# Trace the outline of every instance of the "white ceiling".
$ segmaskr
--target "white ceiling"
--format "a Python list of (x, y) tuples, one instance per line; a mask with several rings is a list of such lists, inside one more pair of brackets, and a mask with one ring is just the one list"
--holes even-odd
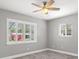
[(43, 4), (42, 3), (42, 1), (47, 1), (45, 0), (0, 0), (0, 8), (3, 9), (4, 9), (16, 12), (20, 13), (34, 17), (41, 19), (49, 20), (52, 19), (64, 16), (67, 15), (71, 15), (69, 14), (76, 13), (78, 10), (78, 0), (53, 0), (56, 2), (54, 4), (55, 6), (60, 8), (60, 11), (48, 11), (50, 12), (46, 15), (41, 12), (42, 11), (35, 13), (32, 12), (37, 9), (40, 9), (36, 7), (31, 4), (32, 3), (37, 3), (39, 5)]

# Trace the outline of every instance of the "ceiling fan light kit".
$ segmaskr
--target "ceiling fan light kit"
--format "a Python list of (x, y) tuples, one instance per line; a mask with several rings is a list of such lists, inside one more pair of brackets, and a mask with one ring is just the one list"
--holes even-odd
[(47, 8), (43, 8), (42, 11), (44, 14), (48, 14), (48, 9)]
[(43, 2), (43, 6), (35, 4), (36, 3), (33, 3), (31, 4), (42, 9), (36, 10), (34, 12), (42, 11), (45, 15), (46, 13), (47, 15), (49, 10), (56, 11), (60, 10), (60, 8), (52, 7), (51, 7), (55, 1), (53, 0), (48, 0), (47, 2), (45, 1)]

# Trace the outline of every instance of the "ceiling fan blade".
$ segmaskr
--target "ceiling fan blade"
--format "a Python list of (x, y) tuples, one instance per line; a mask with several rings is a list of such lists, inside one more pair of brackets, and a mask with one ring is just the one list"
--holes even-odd
[(40, 9), (38, 10), (33, 11), (33, 12), (37, 12), (42, 10)]
[(43, 7), (34, 3), (31, 4), (37, 7), (41, 7), (39, 8)]
[(48, 0), (47, 4), (45, 5), (50, 6), (56, 1), (52, 0)]
[(52, 8), (48, 8), (46, 9), (53, 10), (60, 10), (60, 8), (56, 8), (54, 7)]

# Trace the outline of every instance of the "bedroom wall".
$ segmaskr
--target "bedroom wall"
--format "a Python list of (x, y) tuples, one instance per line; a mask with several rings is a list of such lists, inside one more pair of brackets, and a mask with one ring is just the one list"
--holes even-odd
[[(47, 25), (48, 23), (48, 47), (52, 49), (64, 51), (73, 53), (77, 54), (78, 50), (77, 51), (78, 47), (78, 14), (77, 13), (69, 16), (67, 16), (60, 18), (48, 21)], [(62, 24), (71, 24), (72, 26), (72, 36), (70, 37), (61, 37), (57, 34), (59, 34), (59, 25)]]
[[(78, 44), (77, 46), (78, 42), (78, 19), (77, 14), (75, 14), (68, 16), (52, 20), (48, 21), (46, 21), (39, 19), (34, 18), (30, 16), (28, 16), (21, 14), (5, 10), (0, 9), (0, 59), (1, 57), (5, 57), (9, 56), (23, 53), (31, 51), (39, 50), (41, 49), (50, 48), (52, 49), (65, 51), (77, 54)], [(37, 37), (38, 42), (36, 43), (27, 43), (21, 44), (11, 45), (7, 45), (6, 42), (7, 38), (6, 40), (6, 24), (7, 18), (17, 19), (23, 21), (27, 21), (37, 23), (38, 27), (37, 33), (38, 35), (37, 34), (38, 38)], [(60, 24), (72, 24), (73, 27), (72, 32), (72, 34), (73, 32), (72, 37), (62, 37), (58, 36), (59, 23)]]
[[(27, 16), (13, 12), (0, 9), (0, 58), (2, 57), (11, 56), (9, 55), (14, 55), (27, 52), (37, 50), (44, 49), (48, 46), (46, 46), (47, 34), (47, 29), (46, 31), (47, 27), (46, 24), (47, 26), (46, 21), (37, 19), (29, 16)], [(37, 35), (38, 33), (37, 37), (38, 35), (37, 40), (39, 40), (35, 43), (30, 43), (26, 44), (28, 43), (22, 44), (9, 45), (5, 44), (7, 43), (6, 40), (7, 40), (6, 37), (6, 24), (7, 18), (16, 19), (23, 21), (27, 21), (37, 23), (37, 28), (38, 26)]]

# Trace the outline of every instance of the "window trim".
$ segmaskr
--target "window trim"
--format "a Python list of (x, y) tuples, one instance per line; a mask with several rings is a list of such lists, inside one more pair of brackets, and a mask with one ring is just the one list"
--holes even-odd
[[(37, 42), (37, 24), (35, 23), (24, 21), (19, 20), (15, 19), (11, 19), (7, 18), (7, 26), (6, 24), (7, 28), (7, 44), (10, 45), (15, 44), (28, 43), (33, 43)], [(8, 38), (9, 33), (9, 29), (8, 28), (9, 22), (16, 22), (17, 25), (16, 26), (19, 24), (17, 23), (22, 23), (24, 28), (23, 32), (24, 30), (23, 35), (24, 41), (17, 41), (17, 40), (13, 42), (14, 41), (9, 41), (9, 36)], [(28, 24), (31, 26), (33, 25), (34, 27), (34, 40), (26, 41), (25, 40), (25, 25)], [(15, 29), (17, 30), (19, 28)], [(16, 32), (16, 33), (17, 33), (18, 32)]]

